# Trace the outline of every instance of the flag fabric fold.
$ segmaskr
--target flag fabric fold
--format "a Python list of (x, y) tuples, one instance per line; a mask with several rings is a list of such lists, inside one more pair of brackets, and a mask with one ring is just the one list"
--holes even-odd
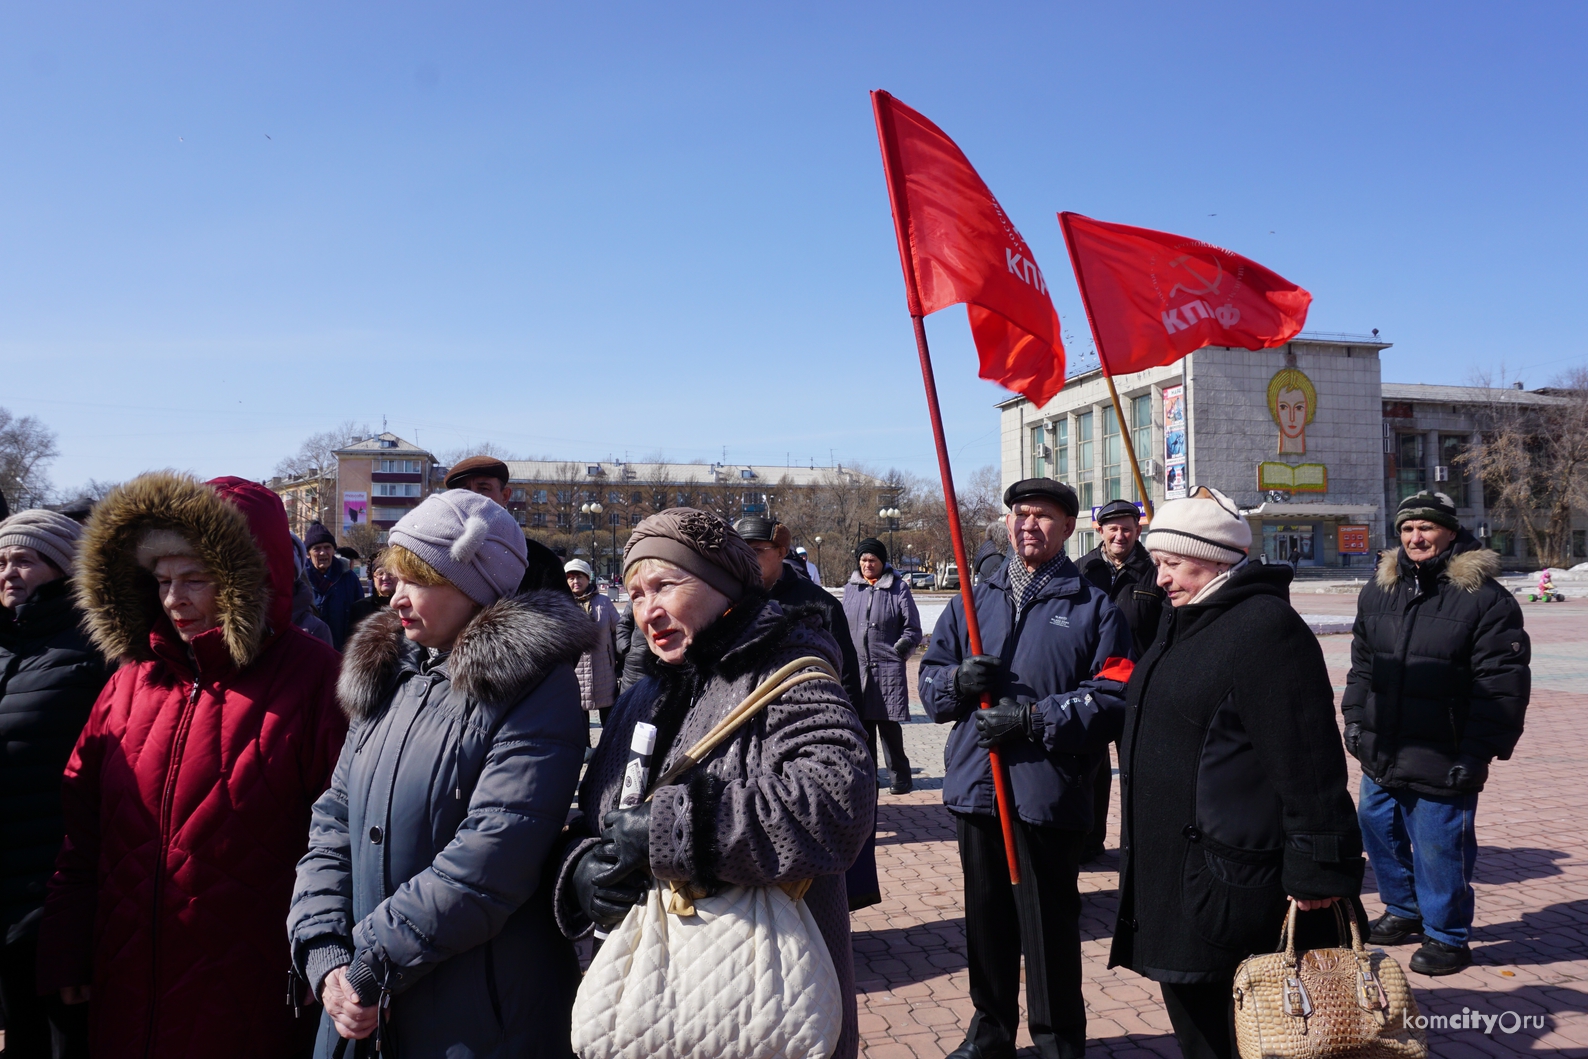
[(925, 316), (956, 303), (965, 302), (980, 363), (979, 375), (1043, 405), (1063, 387), (1065, 364), (1059, 321), (1044, 277), (1025, 242), (959, 147), (931, 121), (880, 90), (872, 98), (912, 315)]
[(1106, 374), (1126, 374), (1172, 363), (1198, 348), (1214, 345), (1256, 350), (1285, 344), (1302, 330), (1312, 298), (1309, 292), (1240, 254), (1198, 240), (1159, 231), (1099, 221), (1067, 211), (1058, 215)]

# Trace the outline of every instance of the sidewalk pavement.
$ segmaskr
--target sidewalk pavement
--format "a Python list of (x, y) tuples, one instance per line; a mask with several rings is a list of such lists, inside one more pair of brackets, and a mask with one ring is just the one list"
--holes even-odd
[[(1464, 1009), (1544, 1017), (1545, 1029), (1429, 1030), (1431, 1051), (1442, 1059), (1551, 1052), (1569, 1059), (1588, 1059), (1588, 782), (1588, 600), (1523, 606), (1534, 647), (1534, 690), (1525, 734), (1512, 761), (1497, 763), (1479, 805), (1475, 965), (1460, 974), (1436, 979), (1407, 972), (1423, 1015), (1460, 1016)], [(863, 1053), (870, 1059), (938, 1059), (959, 1045), (972, 1012), (968, 999), (961, 878), (950, 818), (941, 804), (942, 748), (947, 729), (920, 718), (905, 730), (917, 788), (910, 796), (880, 795), (877, 857), (884, 901), (852, 916)], [(1126, 971), (1105, 968), (1117, 899), (1118, 787), (1111, 805), (1110, 851), (1081, 873), (1083, 958), (1091, 1053), (1121, 1058), (1179, 1057), (1155, 984)], [(1349, 634), (1320, 637), (1337, 694), (1343, 689), (1349, 658)], [(1310, 615), (1354, 613), (1355, 598), (1308, 595), (1296, 602)], [(1381, 913), (1370, 870), (1364, 900), (1371, 915)], [(1389, 949), (1404, 967), (1416, 946)], [(1021, 1057), (1034, 1055), (1027, 1032), (1021, 1029)]]

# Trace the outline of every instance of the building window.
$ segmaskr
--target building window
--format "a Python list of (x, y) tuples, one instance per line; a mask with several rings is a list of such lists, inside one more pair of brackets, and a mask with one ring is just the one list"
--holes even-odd
[(610, 526), (615, 527), (622, 525), (622, 514), (617, 511), (610, 511), (608, 514), (608, 521)]
[(522, 502), (526, 499), (527, 491), (522, 488), (513, 488), (510, 492), (510, 500), (517, 502)]
[(1427, 486), (1427, 473), (1424, 465), (1425, 451), (1425, 436), (1421, 434), (1398, 434), (1397, 439), (1396, 484), (1398, 502), (1425, 490)]
[(643, 495), (640, 491), (635, 491), (630, 494), (630, 498), (629, 502), (635, 505), (643, 504)]
[(558, 504), (567, 504), (572, 502), (574, 494), (572, 490), (558, 490), (556, 495)]
[(1086, 481), (1077, 484), (1076, 488), (1079, 502), (1079, 509), (1084, 519), (1090, 519), (1090, 510), (1095, 504), (1094, 482)]
[(543, 512), (535, 512), (530, 515), (530, 525), (535, 528), (544, 528), (546, 525), (546, 514)]
[(422, 464), (420, 460), (400, 459), (382, 459), (378, 461), (380, 473), (422, 473)]
[[(1152, 397), (1150, 393), (1130, 399), (1129, 413), (1132, 435), (1132, 441), (1137, 461), (1147, 459), (1152, 451)], [(1133, 495), (1134, 499), (1139, 500), (1143, 498)]]
[(1120, 433), (1118, 419), (1113, 408), (1109, 406), (1102, 409), (1103, 459), (1102, 471), (1104, 503), (1124, 496), (1121, 490), (1121, 469), (1123, 461), (1123, 443)]
[(1032, 456), (1031, 467), (1032, 477), (1046, 477), (1048, 473), (1048, 433), (1045, 425), (1039, 425), (1032, 429)]
[(517, 511), (513, 512), (515, 519), (520, 526), (526, 525), (526, 513), (524, 509), (518, 509)]
[(1053, 439), (1054, 465), (1052, 477), (1063, 482), (1069, 477), (1070, 462), (1068, 445), (1069, 439), (1069, 423), (1067, 418), (1062, 418), (1053, 425)]
[[(1087, 554), (1097, 546), (1095, 530), (1084, 530), (1076, 534), (1077, 544), (1077, 557)], [(1086, 505), (1082, 505), (1083, 517), (1089, 517), (1086, 513)], [(1090, 484), (1088, 483), (1088, 491), (1090, 491)]]
[(1466, 451), (1469, 439), (1467, 435), (1440, 435), (1439, 465), (1446, 468), (1447, 480), (1435, 483), (1435, 488), (1449, 495), (1459, 508), (1470, 507), (1467, 476), (1468, 467), (1460, 459)]
[(536, 504), (543, 504), (547, 502), (548, 498), (548, 491), (545, 489), (534, 489), (531, 495), (532, 502)]
[(642, 520), (644, 516), (638, 512), (630, 513), (629, 520), (629, 526), (637, 526)]
[(677, 492), (677, 506), (690, 506), (691, 500), (691, 494), (684, 491)]
[(1588, 558), (1588, 531), (1582, 530), (1572, 530), (1571, 535), (1571, 553), (1573, 558)]
[(1512, 531), (1506, 530), (1496, 530), (1492, 532), (1491, 547), (1494, 551), (1503, 556), (1514, 556), (1514, 535)]
[(606, 503), (610, 505), (620, 505), (624, 503), (623, 494), (618, 491), (609, 491), (607, 495)]
[(1084, 481), (1091, 478), (1094, 466), (1093, 413), (1087, 412), (1076, 416), (1076, 475), (1078, 479)]
[(405, 507), (394, 507), (372, 506), (370, 517), (372, 521), (387, 521), (394, 522), (399, 520), (407, 514), (412, 509)]
[(382, 482), (372, 484), (373, 495), (379, 497), (417, 497), (421, 495), (421, 485), (417, 483), (390, 483)]
[(570, 515), (566, 512), (557, 512), (557, 527), (564, 529), (568, 528), (570, 524)]

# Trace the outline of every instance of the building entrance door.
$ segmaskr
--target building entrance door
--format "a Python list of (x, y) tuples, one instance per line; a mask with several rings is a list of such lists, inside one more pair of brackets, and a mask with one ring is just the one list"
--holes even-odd
[(1281, 525), (1265, 524), (1263, 528), (1263, 553), (1269, 563), (1283, 562), (1295, 566), (1305, 565), (1310, 566), (1316, 563), (1313, 525)]

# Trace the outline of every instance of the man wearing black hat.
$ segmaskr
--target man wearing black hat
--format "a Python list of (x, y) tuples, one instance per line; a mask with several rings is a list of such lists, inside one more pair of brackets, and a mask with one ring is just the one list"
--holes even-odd
[[(1085, 1053), (1086, 1013), (1081, 991), (1078, 868), (1086, 834), (1092, 826), (1092, 777), (1108, 746), (1121, 732), (1132, 649), (1130, 627), (1106, 594), (1082, 577), (1063, 549), (1075, 529), (1078, 503), (1073, 489), (1049, 478), (1018, 481), (1004, 493), (1011, 559), (973, 589), (983, 654), (970, 653), (961, 598), (953, 598), (938, 622), (920, 669), (919, 696), (932, 720), (955, 725), (947, 740), (944, 801), (954, 817), (964, 877), (970, 995), (976, 1009), (963, 1044), (949, 1059), (1012, 1059), (1015, 1053), (1021, 956), (1025, 957), (1029, 1030), (1043, 1059), (1074, 1059)], [(1007, 774), (1022, 883), (1012, 887), (994, 797), (988, 747), (997, 746)], [(983, 694), (998, 705), (979, 710)]]
[(1382, 553), (1375, 578), (1361, 590), (1353, 633), (1351, 666), (1341, 704), (1346, 749), (1362, 763), (1358, 812), (1363, 841), (1387, 910), (1373, 926), (1372, 943), (1395, 946), (1420, 935), (1426, 940), (1408, 963), (1413, 971), (1434, 976), (1458, 972), (1472, 962), (1469, 940), (1474, 916), (1475, 810), (1493, 759), (1509, 759), (1521, 735), (1530, 692), (1530, 643), (1517, 599), (1496, 580), (1501, 561), (1460, 524), (1454, 503), (1443, 493), (1424, 493), (1403, 499), (1394, 518), (1401, 546)]
[[(1083, 577), (1109, 596), (1131, 627), (1137, 658), (1144, 656), (1155, 637), (1166, 596), (1156, 583), (1157, 567), (1141, 543), (1140, 512), (1134, 502), (1118, 498), (1097, 509), (1093, 524), (1101, 543), (1076, 563)], [(1103, 852), (1106, 844), (1106, 823), (1114, 774), (1106, 752), (1094, 780), (1094, 819), (1082, 862), (1092, 861)]]

